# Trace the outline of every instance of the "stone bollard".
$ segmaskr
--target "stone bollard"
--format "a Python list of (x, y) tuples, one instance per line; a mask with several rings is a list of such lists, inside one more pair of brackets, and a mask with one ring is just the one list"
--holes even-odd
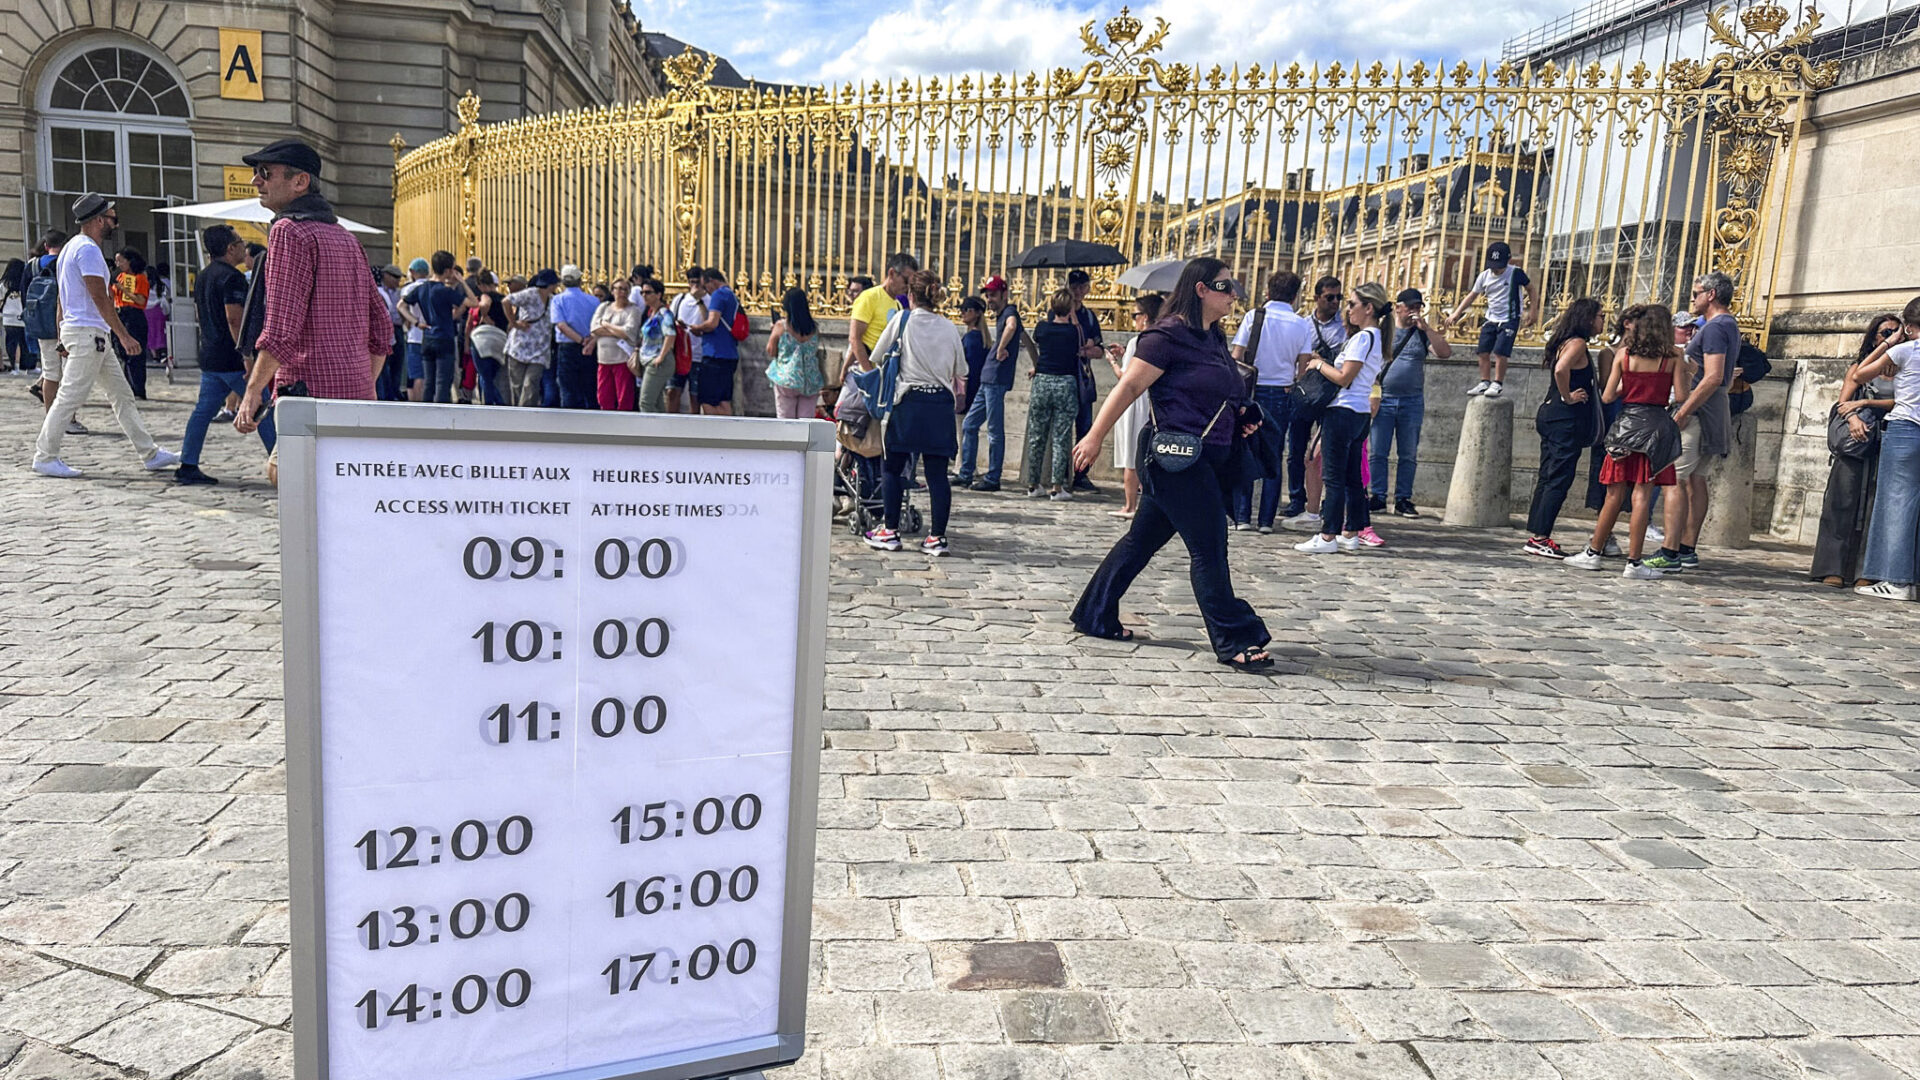
[(1511, 518), (1514, 402), (1509, 396), (1492, 399), (1477, 397), (1470, 399), (1463, 418), (1443, 519), (1446, 525), (1477, 527), (1508, 526)]
[(1707, 473), (1708, 514), (1702, 525), (1698, 544), (1718, 548), (1744, 548), (1750, 546), (1752, 535), (1752, 502), (1758, 425), (1752, 409), (1733, 417), (1730, 438), (1730, 452), (1727, 457), (1713, 462)]

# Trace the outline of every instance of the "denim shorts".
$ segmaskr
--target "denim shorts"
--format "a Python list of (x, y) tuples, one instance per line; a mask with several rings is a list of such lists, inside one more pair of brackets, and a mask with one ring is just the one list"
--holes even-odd
[(1504, 323), (1484, 322), (1480, 332), (1476, 353), (1481, 354), (1491, 354), (1510, 358), (1514, 347), (1518, 324), (1516, 319)]
[(704, 360), (693, 369), (697, 399), (703, 405), (716, 405), (733, 401), (735, 375), (737, 360), (730, 358), (709, 358)]
[(423, 342), (410, 342), (406, 344), (405, 364), (407, 376), (410, 381), (420, 381), (426, 378)]

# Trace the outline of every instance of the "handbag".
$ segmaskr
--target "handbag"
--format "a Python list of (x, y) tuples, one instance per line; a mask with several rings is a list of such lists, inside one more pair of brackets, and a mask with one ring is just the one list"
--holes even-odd
[(883, 423), (893, 408), (903, 349), (905, 344), (907, 311), (901, 310), (893, 316), (891, 328), (894, 332), (894, 337), (888, 350), (870, 370), (851, 370), (846, 374), (845, 385), (859, 390), (865, 399), (867, 412)]
[(1882, 419), (1879, 410), (1869, 409), (1857, 410), (1854, 415), (1860, 416), (1867, 427), (1868, 433), (1866, 439), (1857, 439), (1852, 432), (1847, 416), (1840, 413), (1837, 402), (1830, 410), (1827, 439), (1830, 452), (1835, 457), (1854, 459), (1864, 459), (1872, 456), (1878, 447), (1882, 430)]
[[(1340, 387), (1318, 371), (1310, 371), (1296, 379), (1290, 390), (1294, 397), (1294, 416), (1316, 421), (1332, 403), (1338, 395)], [(1315, 351), (1330, 362), (1333, 358), (1326, 355), (1332, 347), (1326, 343), (1317, 323), (1314, 325)]]
[(1185, 471), (1200, 459), (1204, 441), (1230, 403), (1224, 400), (1205, 429), (1198, 435), (1159, 429), (1150, 396), (1148, 402), (1152, 433), (1147, 446), (1152, 462), (1166, 472), (1175, 473)]
[(1087, 339), (1084, 326), (1076, 312), (1074, 321), (1077, 339), (1076, 351), (1078, 362), (1076, 377), (1076, 385), (1079, 403), (1083, 406), (1094, 404), (1098, 395), (1097, 385), (1088, 360), (1084, 355), (1077, 355), (1085, 349)]

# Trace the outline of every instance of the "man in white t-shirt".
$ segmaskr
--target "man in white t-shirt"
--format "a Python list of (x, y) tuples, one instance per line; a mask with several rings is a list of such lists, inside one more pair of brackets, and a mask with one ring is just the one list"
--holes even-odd
[(1476, 350), (1479, 367), (1479, 382), (1467, 392), (1469, 396), (1499, 397), (1503, 392), (1507, 369), (1518, 331), (1532, 325), (1538, 314), (1537, 298), (1531, 280), (1524, 270), (1511, 262), (1511, 251), (1508, 243), (1496, 241), (1488, 247), (1486, 268), (1478, 275), (1469, 291), (1441, 322), (1440, 329), (1445, 333), (1459, 319), (1476, 297), (1484, 296), (1488, 303)]
[[(1267, 303), (1241, 321), (1231, 350), (1235, 359), (1258, 369), (1254, 397), (1263, 412), (1262, 424), (1279, 442), (1276, 475), (1264, 479), (1256, 526), (1263, 533), (1272, 533), (1284, 485), (1285, 440), (1292, 423), (1292, 396), (1289, 390), (1313, 348), (1313, 324), (1292, 307), (1302, 282), (1299, 274), (1284, 269), (1274, 272), (1267, 281)], [(1254, 478), (1248, 477), (1233, 493), (1232, 515), (1237, 528), (1245, 532), (1256, 527), (1253, 509)]]
[[(706, 321), (707, 313), (705, 305), (705, 276), (703, 267), (691, 267), (687, 272), (687, 291), (674, 300), (671, 306), (671, 315), (676, 325), (682, 328), (697, 327)], [(697, 386), (693, 371), (683, 375), (678, 372), (676, 359), (676, 369), (664, 394), (665, 412), (672, 414), (680, 413), (683, 395), (691, 401), (688, 411), (698, 413)], [(687, 335), (686, 340), (692, 363), (696, 368), (700, 361), (698, 340)], [(680, 342), (676, 342), (676, 349), (682, 347)]]
[(415, 257), (408, 266), (409, 280), (400, 287), (396, 297), (396, 305), (405, 328), (406, 400), (418, 402), (425, 400), (426, 372), (424, 352), (425, 330), (425, 318), (414, 302), (414, 293), (430, 281), (430, 265), (425, 258)]
[(82, 474), (59, 458), (60, 446), (68, 425), (98, 379), (105, 388), (117, 421), (150, 472), (177, 466), (179, 455), (158, 447), (140, 419), (131, 389), (110, 342), (116, 338), (128, 356), (139, 358), (145, 348), (118, 320), (107, 290), (110, 273), (101, 247), (118, 228), (119, 218), (112, 202), (92, 192), (73, 203), (72, 213), (80, 232), (63, 246), (56, 263), (61, 311), (59, 349), (64, 357), (64, 371), (54, 403), (48, 411), (36, 444), (33, 471), (50, 477), (73, 478)]

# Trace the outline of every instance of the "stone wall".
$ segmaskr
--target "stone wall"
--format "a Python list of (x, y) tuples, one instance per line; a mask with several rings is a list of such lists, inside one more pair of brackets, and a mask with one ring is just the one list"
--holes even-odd
[[(1428, 360), (1426, 406), (1414, 495), (1416, 504), (1437, 512), (1445, 504), (1467, 401), (1466, 392), (1478, 379), (1477, 362), (1465, 348), (1456, 347), (1452, 360)], [(1512, 513), (1525, 516), (1538, 470), (1540, 444), (1533, 417), (1549, 386), (1538, 349), (1520, 349), (1510, 368), (1506, 392), (1514, 401)], [(1785, 364), (1778, 364), (1772, 376), (1758, 384), (1752, 418), (1759, 428), (1752, 528), (1767, 533), (1773, 513), (1778, 461), (1782, 460), (1782, 430), (1795, 380)], [(742, 359), (736, 397), (747, 415), (772, 416), (772, 396), (765, 380), (765, 343), (769, 320), (754, 318), (752, 337), (740, 347)], [(1026, 411), (1026, 379), (1020, 378), (1006, 400), (1008, 440), (1006, 483), (1011, 488), (1023, 455)], [(848, 321), (842, 319), (822, 320), (822, 344), (836, 359), (844, 355)], [(1583, 505), (1588, 465), (1582, 464), (1563, 516), (1591, 519)], [(1095, 479), (1115, 479), (1110, 442), (1093, 472)], [(1107, 365), (1094, 365), (1103, 400), (1116, 380)], [(1822, 405), (1819, 438), (1824, 463), (1824, 409)], [(1812, 513), (1817, 525), (1817, 498)]]
[(1895, 312), (1920, 293), (1920, 231), (1911, 226), (1920, 216), (1920, 174), (1909, 165), (1914, 115), (1920, 107), (1920, 41), (1912, 41), (1847, 61), (1835, 86), (1817, 96), (1804, 125), (1795, 162), (1769, 351), (1776, 359), (1776, 375), (1786, 377), (1778, 424), (1770, 428), (1776, 451), (1761, 450), (1763, 465), (1778, 477), (1770, 492), (1763, 530), (1778, 539), (1811, 544), (1816, 534), (1830, 461), (1825, 441), (1826, 417), (1868, 322), (1878, 313)]

